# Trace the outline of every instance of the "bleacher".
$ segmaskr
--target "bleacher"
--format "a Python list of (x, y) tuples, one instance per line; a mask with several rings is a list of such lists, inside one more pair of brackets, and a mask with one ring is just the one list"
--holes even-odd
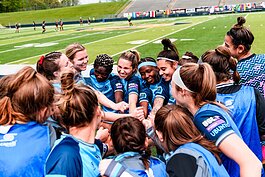
[(171, 3), (176, 0), (172, 0), (139, 0), (133, 0), (126, 9), (121, 13), (138, 12), (146, 12), (156, 10), (163, 10), (168, 9)]
[(256, 2), (256, 3), (265, 1), (263, 0), (226, 0), (225, 4), (228, 5), (236, 4), (247, 3), (252, 3)]
[(183, 8), (187, 9), (189, 8), (193, 8), (205, 6), (215, 6), (219, 5), (220, 0), (198, 0), (194, 1), (188, 0), (176, 0), (174, 5), (172, 9)]

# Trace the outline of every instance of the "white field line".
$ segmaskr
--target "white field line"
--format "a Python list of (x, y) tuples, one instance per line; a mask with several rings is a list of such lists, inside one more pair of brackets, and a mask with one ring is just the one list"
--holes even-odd
[[(54, 42), (58, 42), (65, 41), (77, 38), (79, 38), (92, 35), (97, 34), (103, 33), (101, 32), (96, 32), (98, 33), (88, 34), (83, 35), (79, 36), (76, 36), (64, 39), (57, 40), (55, 41), (51, 41)], [(16, 48), (3, 51), (0, 51), (0, 53), (3, 53), (17, 50), (24, 49), (24, 47), (20, 47), (22, 48)]]
[(153, 42), (166, 37), (173, 34), (187, 29), (202, 23), (207, 22), (216, 18), (218, 17), (213, 17), (215, 18), (211, 18), (207, 20), (193, 24), (193, 25), (183, 28), (167, 34), (154, 39), (147, 42), (143, 43), (139, 45), (125, 50), (112, 55), (110, 56), (112, 57), (116, 56), (122, 53), (132, 49), (135, 49), (142, 46)]
[[(134, 49), (150, 43), (165, 37), (181, 31), (197, 25), (214, 19), (218, 17), (213, 17), (209, 19), (201, 22), (196, 23), (192, 25), (181, 29), (170, 33), (159, 37), (150, 41), (147, 42), (131, 48), (117, 53), (113, 55), (110, 55), (113, 57), (122, 53), (131, 49)], [(123, 36), (130, 34), (137, 33), (135, 32), (140, 32), (146, 30), (146, 28), (143, 28), (145, 29), (135, 31), (128, 33), (123, 34), (106, 38), (91, 42), (83, 44), (83, 45), (87, 45), (103, 41), (118, 37)], [(45, 54), (41, 54), (39, 55), (30, 57), (14, 61), (6, 63), (4, 64), (9, 64), (16, 63), (30, 59), (35, 58), (37, 58), (42, 55), (46, 55)], [(62, 51), (65, 49), (60, 49), (62, 50), (56, 50), (58, 51)]]
[[(108, 40), (113, 38), (122, 36), (138, 32), (145, 30), (146, 30), (145, 27), (144, 29), (135, 31), (129, 33), (125, 33), (120, 35), (114, 36), (107, 38), (102, 39), (95, 41), (89, 42), (81, 45), (87, 45), (103, 41)], [(41, 54), (39, 55), (30, 57), (14, 61), (6, 63), (4, 64), (9, 64), (16, 63), (27, 60), (34, 58), (36, 58), (42, 55), (46, 55), (45, 54)], [(65, 49), (60, 49), (62, 50), (56, 50), (58, 51), (62, 51)]]

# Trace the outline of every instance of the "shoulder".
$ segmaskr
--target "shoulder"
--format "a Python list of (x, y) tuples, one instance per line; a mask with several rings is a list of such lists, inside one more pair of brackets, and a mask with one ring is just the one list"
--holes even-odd
[(188, 154), (183, 153), (179, 153), (174, 155), (173, 155), (169, 161), (168, 162), (166, 168), (166, 170), (169, 175), (169, 176), (188, 177), (194, 177), (197, 171), (198, 167), (197, 163), (196, 162), (196, 158)]

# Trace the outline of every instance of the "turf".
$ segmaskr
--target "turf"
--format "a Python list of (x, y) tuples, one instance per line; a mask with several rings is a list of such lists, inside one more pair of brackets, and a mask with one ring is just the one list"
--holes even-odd
[[(90, 58), (89, 62), (92, 64), (97, 54), (106, 53), (113, 56), (116, 61), (118, 57), (124, 50), (137, 49), (141, 53), (141, 57), (151, 56), (155, 58), (163, 48), (160, 43), (156, 44), (155, 41), (160, 40), (165, 37), (176, 39), (175, 43), (181, 55), (187, 51), (191, 51), (198, 56), (199, 56), (207, 50), (212, 49), (223, 43), (225, 34), (236, 21), (236, 17), (240, 15), (246, 16), (248, 25), (256, 38), (252, 47), (252, 51), (256, 53), (263, 53), (265, 50), (263, 39), (265, 39), (265, 24), (263, 20), (265, 17), (265, 13), (260, 13), (238, 14), (193, 17), (171, 18), (143, 20), (133, 20), (134, 26), (128, 27), (127, 21), (102, 23), (96, 23), (89, 25), (71, 25), (65, 26), (65, 31), (55, 31), (54, 26), (47, 27), (47, 33), (41, 35), (41, 29), (39, 28), (35, 31), (31, 28), (22, 28), (20, 33), (15, 33), (14, 29), (5, 29), (0, 30), (0, 64), (19, 64), (23, 63), (30, 64), (35, 64), (38, 58), (42, 55), (52, 51), (64, 51), (66, 46), (74, 42), (78, 42), (84, 45), (87, 49)], [(44, 44), (47, 43), (56, 43), (55, 45), (44, 47), (36, 47), (36, 44)], [(132, 44), (129, 42), (143, 40), (145, 42), (137, 44)]]

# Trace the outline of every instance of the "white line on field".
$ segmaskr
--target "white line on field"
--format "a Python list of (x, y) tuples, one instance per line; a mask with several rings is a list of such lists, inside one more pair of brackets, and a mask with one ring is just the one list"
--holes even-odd
[(209, 19), (205, 21), (199, 22), (192, 25), (178, 30), (170, 33), (163, 36), (161, 36), (155, 39), (149, 41), (145, 43), (143, 43), (139, 45), (128, 49), (117, 53), (110, 56), (112, 57), (116, 56), (122, 53), (132, 49), (135, 49), (142, 46), (153, 42), (165, 37), (181, 31), (189, 28), (202, 23), (212, 20), (218, 17), (214, 17), (214, 18)]
[[(145, 29), (145, 28), (143, 29), (134, 31), (129, 33), (125, 33), (120, 35), (114, 36), (107, 38), (102, 39), (95, 41), (89, 42), (82, 45), (85, 45), (92, 44), (98, 42), (99, 42), (110, 39), (117, 37), (118, 37), (134, 33), (139, 32), (147, 29)], [(26, 58), (10, 62), (4, 64), (9, 64), (16, 63), (30, 59), (39, 57), (39, 56), (47, 54), (45, 53), (46, 54), (41, 54), (39, 55)], [(56, 50), (58, 51), (62, 51), (65, 49), (59, 49), (61, 50)]]
[[(97, 34), (99, 34), (103, 32), (98, 32), (96, 33), (92, 33), (91, 35), (91, 33), (83, 35), (77, 36), (72, 37), (58, 40), (54, 41), (51, 42), (58, 42), (65, 41), (77, 38), (79, 38), (92, 35)], [(0, 53), (3, 53), (17, 50), (24, 49), (26, 48), (24, 47), (20, 47), (22, 48), (16, 48), (3, 51), (0, 51)]]

